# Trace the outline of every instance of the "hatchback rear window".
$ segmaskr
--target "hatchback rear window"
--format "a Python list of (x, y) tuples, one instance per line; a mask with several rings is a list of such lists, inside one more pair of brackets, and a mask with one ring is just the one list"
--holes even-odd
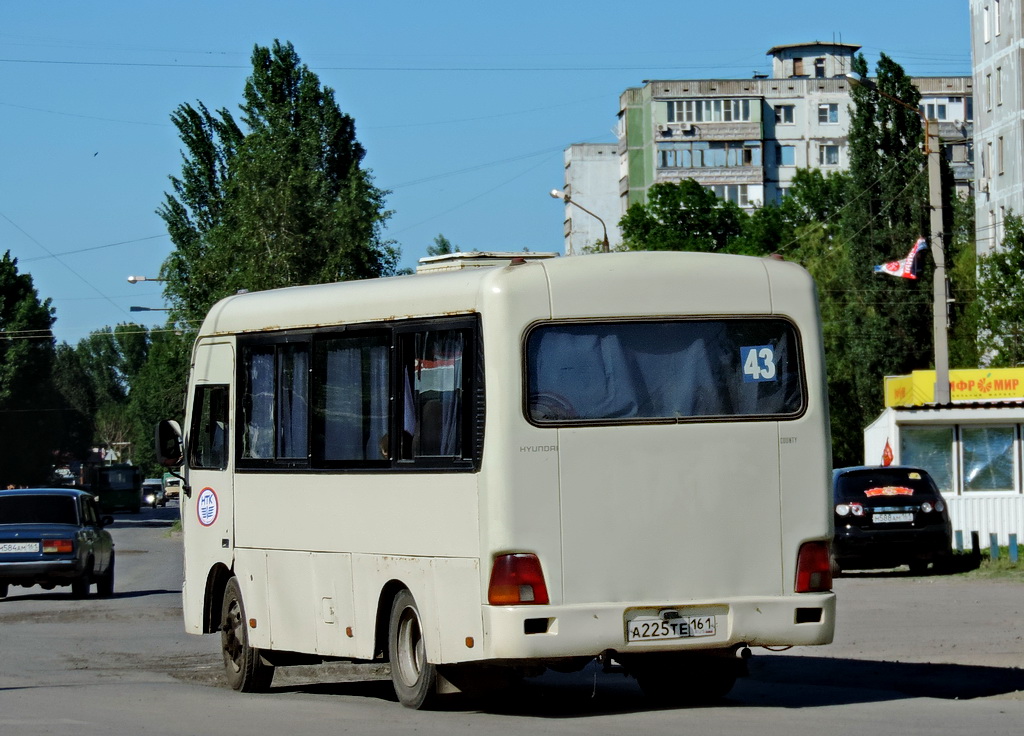
[(837, 481), (837, 499), (847, 501), (867, 501), (875, 499), (919, 498), (933, 496), (937, 493), (934, 483), (928, 475), (922, 471), (892, 470), (881, 469), (864, 472), (842, 474)]
[(78, 525), (75, 499), (68, 496), (40, 495), (16, 495), (14, 496), (0, 497), (0, 524), (61, 524)]

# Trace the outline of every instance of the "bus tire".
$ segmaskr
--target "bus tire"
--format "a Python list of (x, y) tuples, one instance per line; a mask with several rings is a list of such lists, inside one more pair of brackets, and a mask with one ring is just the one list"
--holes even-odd
[(437, 697), (437, 667), (427, 661), (422, 621), (414, 598), (408, 590), (402, 589), (393, 601), (389, 623), (389, 654), (393, 686), (398, 699), (403, 706), (414, 709), (426, 709), (432, 707)]
[(231, 577), (227, 583), (222, 604), (221, 629), (221, 645), (225, 668), (225, 674), (229, 685), (232, 689), (242, 692), (265, 692), (270, 688), (275, 668), (264, 661), (258, 649), (250, 646), (248, 640), (247, 620), (239, 584), (236, 577)]

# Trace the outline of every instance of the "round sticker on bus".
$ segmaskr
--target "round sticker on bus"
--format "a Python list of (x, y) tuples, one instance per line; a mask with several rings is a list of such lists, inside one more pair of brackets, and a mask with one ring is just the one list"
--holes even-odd
[(219, 510), (219, 505), (217, 495), (211, 487), (205, 487), (198, 495), (196, 506), (198, 519), (201, 525), (208, 527), (216, 521)]

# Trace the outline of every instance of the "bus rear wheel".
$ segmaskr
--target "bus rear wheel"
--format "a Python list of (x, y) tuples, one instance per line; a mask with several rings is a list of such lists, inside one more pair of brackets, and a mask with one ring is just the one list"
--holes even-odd
[(247, 620), (239, 584), (236, 578), (231, 578), (228, 582), (225, 590), (222, 608), (221, 629), (221, 644), (227, 681), (232, 688), (241, 692), (265, 692), (270, 688), (275, 668), (264, 661), (258, 649), (250, 646), (248, 640)]
[(395, 693), (403, 706), (414, 709), (427, 709), (435, 703), (437, 696), (437, 673), (435, 665), (428, 662), (421, 619), (415, 600), (409, 590), (401, 590), (393, 602), (389, 623), (389, 654), (391, 666), (391, 676)]

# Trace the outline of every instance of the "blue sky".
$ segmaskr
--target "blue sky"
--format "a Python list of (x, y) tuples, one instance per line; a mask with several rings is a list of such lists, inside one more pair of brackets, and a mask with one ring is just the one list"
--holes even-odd
[(159, 284), (128, 284), (128, 274), (155, 276), (171, 245), (156, 212), (172, 174), (180, 173), (180, 143), (168, 115), (184, 101), (237, 112), (253, 46), (291, 40), (301, 58), (334, 91), (341, 110), (353, 116), (377, 185), (392, 192), (387, 201), (394, 214), (385, 233), (401, 247), (404, 265), (412, 266), (440, 232), (465, 250), (562, 250), (562, 205), (546, 194), (563, 183), (562, 150), (571, 143), (612, 141), (620, 92), (647, 79), (740, 78), (771, 70), (765, 52), (774, 45), (820, 40), (859, 44), (871, 63), (884, 51), (913, 75), (970, 75), (968, 0), (862, 0), (857, 3), (745, 0), (638, 5), (604, 0), (512, 3), (337, 0), (154, 2), (147, 0), (37, 1), (0, 0), (0, 253), (8, 249), (56, 309), (56, 338), (74, 343), (95, 329), (128, 321), (162, 323), (162, 313), (130, 313), (129, 306), (163, 307)]

